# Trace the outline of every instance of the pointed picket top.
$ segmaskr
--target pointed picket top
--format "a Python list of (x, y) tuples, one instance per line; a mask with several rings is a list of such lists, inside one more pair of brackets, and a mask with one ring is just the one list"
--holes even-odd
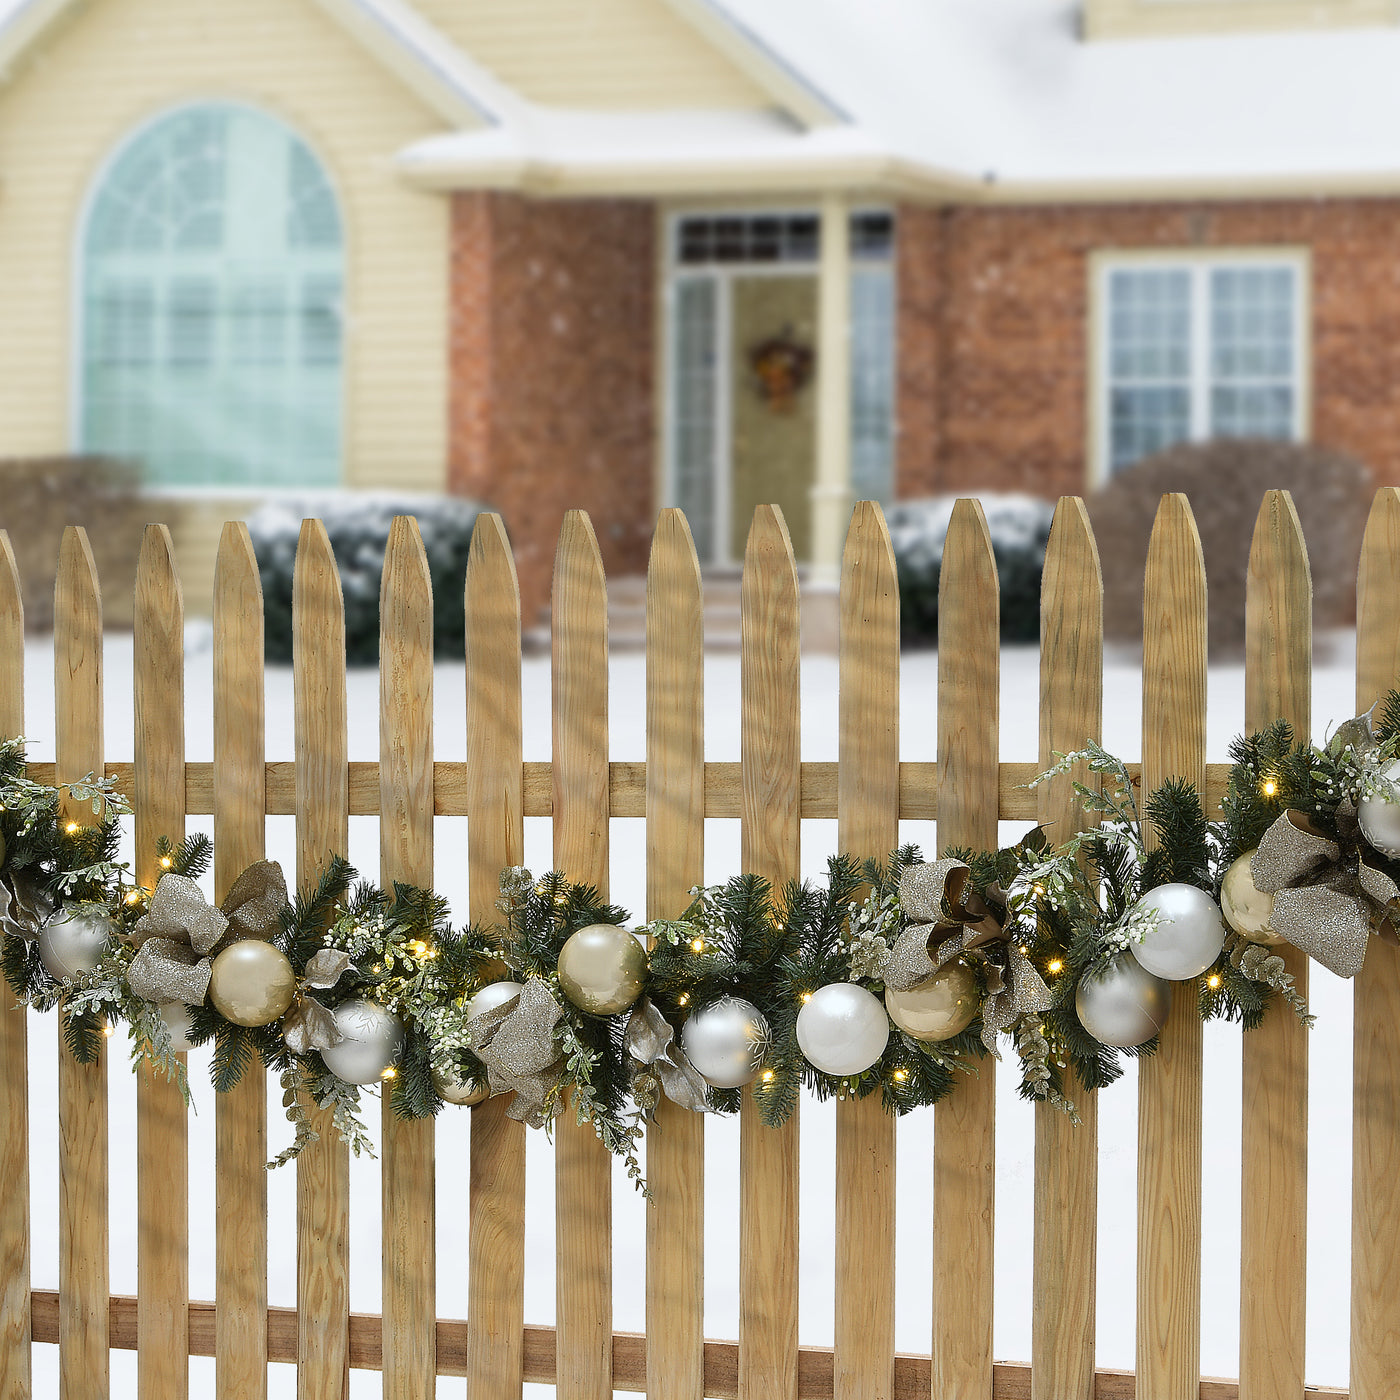
[(6, 657), (6, 664), (0, 670), (0, 738), (14, 737), (21, 733), (23, 728), (24, 607), (21, 582), (8, 533), (0, 529), (0, 656)]
[(1287, 719), (1300, 739), (1307, 739), (1310, 728), (1310, 673), (1312, 649), (1312, 592), (1309, 560), (1301, 525), (1290, 493), (1272, 489), (1265, 493), (1256, 520), (1248, 562), (1246, 608), (1245, 725), (1251, 731), (1262, 729), (1279, 718)]
[[(102, 647), (103, 613), (96, 566), (85, 529), (71, 526), (65, 528), (60, 547), (55, 587), (54, 625), (55, 641), (55, 749), (58, 781), (71, 781), (99, 771), (102, 753)], [(89, 805), (66, 799), (65, 814), (89, 824), (94, 818)]]
[(23, 601), (21, 581), (8, 532), (0, 528), (0, 626), (12, 626), (12, 619), (17, 618), (22, 628), (23, 621)]
[(472, 585), (476, 584), (485, 590), (494, 590), (506, 585), (513, 592), (515, 609), (519, 612), (519, 584), (514, 559), (502, 518), (497, 513), (487, 512), (478, 516), (473, 527), (467, 575), (468, 599), (470, 603)]
[(1389, 486), (1377, 491), (1368, 519), (1362, 545), (1358, 573), (1357, 610), (1358, 650), (1357, 712), (1365, 711), (1400, 679), (1400, 617), (1393, 602), (1400, 593), (1400, 488)]
[(67, 526), (64, 531), (60, 546), (55, 588), (55, 616), (62, 614), (66, 622), (72, 623), (81, 618), (87, 627), (91, 627), (95, 612), (98, 633), (101, 629), (101, 604), (97, 570), (86, 530), (79, 526)]
[(1102, 609), (1102, 573), (1096, 540), (1083, 497), (1062, 495), (1057, 502), (1047, 543), (1042, 589), (1042, 614), (1047, 617), (1053, 609), (1064, 609), (1088, 583), (1097, 589), (1097, 597), (1091, 601), (1101, 616)]
[[(432, 595), (431, 574), (418, 523), (413, 516), (401, 515), (393, 518), (386, 546), (381, 581), (381, 646), (396, 639), (396, 627), (410, 624), (415, 645), (420, 642), (422, 614), (426, 603), (430, 620)], [(397, 614), (392, 627), (385, 619), (384, 613), (391, 609)], [(431, 647), (431, 627), (427, 639)]]
[(586, 590), (582, 596), (592, 598), (594, 589), (606, 589), (606, 580), (598, 541), (588, 512), (572, 508), (563, 516), (556, 548), (552, 602), (567, 605), (579, 598), (575, 590)]
[[(701, 597), (701, 571), (689, 523), (682, 509), (673, 507), (659, 512), (648, 560), (648, 596), (650, 604), (652, 583), (665, 580), (671, 588), (683, 583), (694, 585), (696, 599)], [(664, 624), (672, 617), (668, 610), (657, 615), (656, 620)]]
[[(789, 599), (796, 609), (799, 596), (798, 574), (790, 533), (780, 506), (774, 504), (757, 506), (746, 542), (741, 593), (743, 599), (751, 599), (755, 608), (772, 608), (785, 610)], [(746, 607), (744, 618), (757, 623), (762, 612), (752, 612)]]
[(246, 523), (239, 521), (228, 521), (222, 527), (216, 558), (214, 576), (214, 594), (216, 613), (221, 603), (233, 604), (236, 595), (240, 595), (240, 605), (255, 604), (257, 616), (262, 617), (262, 586), (256, 555)]
[(325, 637), (314, 628), (333, 621), (333, 615), (340, 615), (339, 630), (343, 641), (344, 626), (342, 590), (333, 551), (323, 522), (318, 519), (304, 519), (300, 530), (293, 574), (293, 618), (294, 640), (301, 635), (303, 625), (309, 625), (314, 629), (307, 635), (319, 648)]
[(168, 525), (152, 522), (143, 529), (136, 579), (137, 607), (141, 606), (143, 592), (149, 604), (166, 604), (172, 591), (177, 595), (183, 610), (183, 596), (178, 574), (172, 537)]
[[(955, 503), (950, 519), (945, 541), (940, 579), (940, 592), (951, 563), (955, 584), (979, 587), (996, 583), (995, 561), (990, 533), (983, 508), (979, 500), (972, 498), (959, 498)], [(942, 609), (942, 597), (940, 597), (940, 616)]]

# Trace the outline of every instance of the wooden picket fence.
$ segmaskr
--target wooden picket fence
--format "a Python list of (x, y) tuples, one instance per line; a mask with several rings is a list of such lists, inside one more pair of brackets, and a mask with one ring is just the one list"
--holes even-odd
[[(528, 1326), (523, 1312), (525, 1132), (494, 1099), (470, 1111), (469, 1310), (465, 1322), (436, 1317), (433, 1124), (383, 1120), (383, 1317), (349, 1313), (347, 1151), (330, 1130), (297, 1163), (298, 1308), (268, 1309), (264, 1079), (254, 1075), (217, 1103), (217, 1290), (212, 1302), (187, 1299), (186, 1117), (173, 1087), (153, 1080), (138, 1086), (138, 1296), (108, 1297), (106, 1068), (59, 1057), (60, 1289), (30, 1290), (25, 1012), (4, 1004), (0, 1041), (0, 1400), (30, 1395), (30, 1340), (59, 1344), (62, 1400), (106, 1396), (110, 1347), (137, 1349), (140, 1400), (185, 1400), (191, 1354), (214, 1355), (220, 1400), (265, 1397), (268, 1361), (296, 1361), (304, 1400), (342, 1400), (350, 1366), (377, 1369), (395, 1400), (431, 1397), (437, 1375), (468, 1376), (471, 1400), (519, 1396), (522, 1380), (552, 1382), (571, 1400), (600, 1400), (614, 1388), (671, 1400), (729, 1397), (934, 1400), (1295, 1399), (1303, 1395), (1307, 1040), (1291, 1016), (1277, 1015), (1245, 1041), (1240, 1382), (1201, 1382), (1202, 1025), (1184, 996), (1139, 1080), (1137, 1376), (1095, 1370), (1096, 1104), (1084, 1093), (1078, 1128), (1053, 1109), (1036, 1110), (1033, 1352), (1029, 1366), (992, 1363), (995, 1120), (992, 1075), (968, 1080), (936, 1111), (931, 1253), (935, 1308), (932, 1357), (894, 1353), (895, 1125), (874, 1099), (837, 1105), (834, 1349), (801, 1347), (798, 1334), (798, 1122), (769, 1131), (746, 1101), (740, 1126), (740, 1324), (738, 1341), (706, 1341), (703, 1329), (703, 1119), (662, 1104), (663, 1130), (650, 1138), (645, 1336), (612, 1331), (610, 1164), (590, 1131), (557, 1127), (557, 1329)], [(743, 867), (780, 881), (797, 874), (801, 818), (836, 818), (841, 849), (880, 856), (896, 844), (898, 818), (937, 819), (937, 845), (993, 845), (999, 819), (1083, 821), (1066, 781), (1026, 791), (1033, 764), (998, 763), (998, 579), (982, 510), (967, 500), (954, 513), (942, 566), (936, 763), (900, 763), (898, 737), (899, 626), (894, 561), (878, 507), (857, 507), (845, 549), (840, 602), (839, 762), (800, 760), (798, 581), (786, 528), (775, 508), (758, 510), (744, 560), (741, 761), (705, 762), (701, 571), (682, 515), (660, 516), (648, 573), (645, 764), (608, 761), (606, 595), (599, 550), (586, 515), (571, 512), (560, 536), (553, 601), (553, 762), (523, 763), (519, 594), (502, 522), (484, 515), (473, 541), (467, 587), (466, 762), (433, 762), (432, 590), (414, 522), (395, 522), (383, 576), (380, 762), (348, 764), (343, 605), (325, 529), (304, 524), (295, 574), (295, 763), (265, 763), (261, 598), (247, 529), (225, 526), (214, 585), (214, 762), (185, 763), (181, 593), (166, 529), (147, 530), (136, 589), (134, 762), (104, 766), (135, 799), (138, 875), (153, 882), (157, 835), (182, 836), (187, 813), (214, 816), (217, 895), (263, 851), (266, 814), (295, 813), (299, 881), (346, 844), (350, 814), (379, 816), (383, 878), (431, 883), (434, 814), (468, 817), (471, 915), (491, 916), (500, 868), (522, 861), (523, 817), (552, 815), (556, 865), (606, 890), (610, 816), (645, 820), (647, 916), (677, 915), (701, 876), (705, 816), (740, 819)], [(1400, 1382), (1400, 952), (1375, 940), (1355, 993), (1352, 1400), (1390, 1400)], [(1218, 802), (1225, 768), (1205, 763), (1206, 587), (1198, 536), (1184, 497), (1166, 497), (1157, 518), (1146, 570), (1142, 784), (1182, 774)], [(1044, 578), (1039, 757), (1100, 735), (1102, 695), (1101, 580), (1083, 503), (1066, 497), (1056, 514)], [(1246, 724), (1310, 723), (1310, 577), (1298, 521), (1288, 496), (1271, 492), (1259, 512), (1249, 569)], [(102, 601), (84, 534), (68, 531), (59, 558), (55, 619), (56, 763), (32, 769), (42, 781), (103, 771)], [(1376, 497), (1360, 565), (1357, 703), (1363, 709), (1400, 678), (1400, 490)], [(0, 733), (23, 733), (23, 616), (7, 540), (0, 569)]]

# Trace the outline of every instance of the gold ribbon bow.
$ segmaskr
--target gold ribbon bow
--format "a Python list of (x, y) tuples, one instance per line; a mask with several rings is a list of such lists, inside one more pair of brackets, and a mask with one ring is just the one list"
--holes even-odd
[(467, 1028), (468, 1045), (487, 1068), (490, 1094), (514, 1092), (515, 1098), (506, 1115), (533, 1127), (543, 1127), (551, 1115), (548, 1108), (562, 1072), (562, 1058), (553, 1033), (564, 1013), (545, 981), (532, 977), (518, 996), (472, 1019)]
[[(1013, 941), (1000, 915), (972, 889), (970, 868), (961, 861), (946, 859), (909, 866), (900, 879), (899, 896), (903, 912), (909, 921), (890, 950), (885, 963), (884, 983), (898, 992), (914, 990), (952, 960), (967, 953), (979, 952), (986, 967), (989, 994), (983, 1006), (982, 1042), (995, 1055), (997, 1034), (1012, 1031), (1023, 1017), (1041, 1013), (1052, 1005), (1052, 994), (1038, 971)], [(1004, 962), (988, 954), (995, 945), (1005, 945)]]
[[(1374, 930), (1391, 942), (1400, 941), (1400, 889), (1391, 878), (1358, 858), (1353, 869), (1343, 857), (1342, 847), (1314, 827), (1305, 814), (1291, 808), (1278, 816), (1262, 837), (1249, 865), (1256, 889), (1274, 896), (1271, 930), (1339, 976), (1353, 978), (1363, 967), (1370, 932)], [(1345, 830), (1352, 813), (1339, 810), (1339, 823)]]
[(170, 872), (159, 879), (147, 910), (131, 929), (130, 941), (138, 950), (127, 973), (132, 993), (147, 1001), (201, 1004), (207, 992), (214, 954), (221, 944), (248, 937), (265, 937), (279, 926), (282, 912), (287, 903), (287, 885), (277, 862), (259, 861), (239, 875), (222, 907), (210, 906), (195, 879)]
[(630, 1012), (624, 1033), (624, 1048), (633, 1065), (633, 1095), (644, 1112), (654, 1112), (661, 1092), (684, 1109), (704, 1113), (708, 1106), (708, 1085), (680, 1047), (674, 1030), (649, 998), (643, 997)]

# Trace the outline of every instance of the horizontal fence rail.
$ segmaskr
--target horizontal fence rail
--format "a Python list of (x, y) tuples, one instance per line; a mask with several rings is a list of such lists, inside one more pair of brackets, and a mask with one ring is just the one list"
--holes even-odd
[[(405, 1400), (431, 1393), (434, 1376), (469, 1377), (468, 1400), (516, 1400), (523, 1382), (552, 1384), (569, 1400), (633, 1391), (673, 1400), (1260, 1400), (1307, 1395), (1394, 1400), (1400, 1343), (1400, 953), (1377, 942), (1356, 985), (1350, 1390), (1304, 1385), (1308, 1046), (1293, 1019), (1279, 1014), (1245, 1040), (1239, 1381), (1201, 1378), (1202, 1030), (1190, 997), (1176, 998), (1159, 1053), (1139, 1075), (1136, 1373), (1096, 1367), (1097, 1096), (1078, 1092), (1080, 1125), (1041, 1105), (1035, 1114), (1032, 1353), (1030, 1365), (993, 1362), (996, 1076), (972, 1078), (935, 1110), (933, 1220), (924, 1241), (935, 1301), (931, 1355), (897, 1353), (894, 1339), (896, 1123), (872, 1100), (836, 1104), (834, 1347), (801, 1346), (798, 1333), (799, 1120), (766, 1130), (746, 1094), (739, 1122), (739, 1338), (707, 1340), (704, 1327), (704, 1119), (663, 1102), (648, 1148), (645, 1335), (612, 1328), (612, 1166), (589, 1130), (560, 1121), (555, 1150), (557, 1329), (525, 1321), (525, 1131), (498, 1096), (471, 1110), (469, 1160), (447, 1168), (468, 1180), (467, 1319), (437, 1318), (434, 1125), (383, 1118), (381, 1316), (349, 1311), (350, 1178), (346, 1149), (328, 1123), (297, 1163), (297, 1308), (268, 1306), (266, 1079), (253, 1074), (216, 1104), (216, 1298), (188, 1300), (186, 1119), (171, 1085), (143, 1082), (137, 1096), (138, 1297), (109, 1296), (107, 1066), (59, 1058), (58, 1290), (31, 1288), (26, 1013), (0, 1007), (0, 1400), (29, 1400), (32, 1342), (58, 1344), (61, 1400), (105, 1400), (111, 1348), (137, 1351), (138, 1400), (187, 1400), (190, 1357), (214, 1356), (216, 1400), (264, 1400), (270, 1361), (297, 1364), (299, 1400), (343, 1400), (351, 1368), (383, 1372), (384, 1395)], [(296, 817), (298, 887), (347, 842), (350, 816), (378, 817), (382, 878), (431, 883), (434, 817), (465, 817), (470, 918), (493, 918), (499, 870), (523, 861), (525, 817), (552, 818), (554, 864), (606, 891), (611, 818), (645, 821), (647, 917), (675, 917), (702, 876), (706, 818), (739, 820), (743, 867), (780, 882), (799, 872), (804, 819), (836, 820), (841, 849), (880, 856), (896, 843), (899, 819), (938, 822), (936, 848), (995, 845), (997, 819), (1085, 826), (1070, 776), (1027, 787), (1052, 757), (1102, 735), (1102, 579), (1084, 504), (1068, 497), (1057, 508), (1044, 568), (1038, 762), (999, 762), (997, 573), (985, 519), (975, 501), (957, 504), (942, 558), (938, 695), (917, 698), (937, 739), (936, 761), (899, 761), (898, 587), (884, 517), (868, 502), (854, 512), (842, 565), (837, 762), (801, 761), (799, 590), (790, 537), (776, 507), (758, 509), (743, 560), (739, 762), (704, 760), (703, 598), (698, 560), (683, 514), (662, 512), (647, 569), (646, 760), (609, 760), (606, 582), (589, 518), (571, 511), (560, 534), (553, 599), (551, 760), (524, 762), (519, 589), (502, 521), (479, 517), (466, 579), (466, 760), (433, 760), (433, 598), (422, 538), (408, 517), (394, 522), (382, 582), (378, 762), (349, 762), (343, 601), (325, 529), (307, 520), (297, 552), (293, 613), (296, 762), (266, 761), (262, 594), (247, 529), (225, 526), (214, 580), (214, 762), (184, 759), (183, 598), (167, 531), (148, 527), (136, 587), (134, 761), (103, 762), (102, 600), (84, 532), (65, 533), (55, 589), (55, 759), (28, 767), (41, 784), (103, 773), (134, 799), (137, 873), (152, 882), (158, 836), (180, 837), (187, 817), (214, 816), (216, 895), (263, 854), (267, 816)], [(1165, 497), (1152, 534), (1144, 591), (1143, 762), (1129, 770), (1147, 788), (1175, 775), (1201, 783), (1208, 813), (1219, 814), (1229, 767), (1205, 761), (1207, 580), (1186, 498)], [(1256, 520), (1248, 576), (1244, 728), (1285, 716), (1305, 731), (1311, 715), (1311, 585), (1306, 547), (1289, 497), (1269, 492)], [(1357, 699), (1362, 710), (1400, 680), (1400, 491), (1386, 488), (1374, 504), (1359, 569)], [(23, 733), (23, 619), (9, 542), (0, 531), (0, 731)], [(1305, 986), (1307, 962), (1290, 954), (1289, 970)]]

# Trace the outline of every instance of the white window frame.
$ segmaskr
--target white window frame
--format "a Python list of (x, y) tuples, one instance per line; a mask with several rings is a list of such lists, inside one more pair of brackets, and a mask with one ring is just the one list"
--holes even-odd
[(1090, 426), (1088, 485), (1103, 485), (1110, 477), (1110, 387), (1109, 279), (1116, 270), (1187, 271), (1191, 277), (1191, 334), (1190, 357), (1191, 413), (1190, 442), (1210, 439), (1210, 308), (1208, 286), (1211, 271), (1232, 267), (1278, 267), (1292, 270), (1295, 286), (1292, 377), (1295, 388), (1291, 432), (1293, 441), (1306, 441), (1311, 429), (1311, 255), (1306, 247), (1226, 247), (1096, 251), (1089, 256), (1089, 361), (1087, 420)]

